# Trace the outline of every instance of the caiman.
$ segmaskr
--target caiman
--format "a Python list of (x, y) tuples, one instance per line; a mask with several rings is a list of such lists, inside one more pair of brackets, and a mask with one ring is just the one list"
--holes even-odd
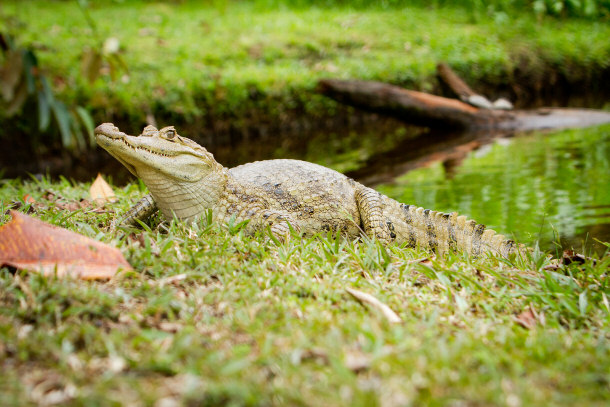
[(146, 126), (140, 136), (129, 136), (110, 123), (103, 123), (95, 129), (96, 142), (117, 159), (134, 175), (142, 180), (150, 192), (127, 213), (122, 223), (127, 224), (142, 220), (158, 209), (169, 219), (174, 217), (189, 222), (203, 218), (211, 210), (213, 222), (224, 223), (233, 218), (234, 222), (246, 221), (245, 230), (249, 233), (269, 228), (274, 236), (283, 239), (293, 230), (306, 236), (332, 231), (353, 239), (363, 233), (386, 244), (396, 244), (444, 252), (449, 250), (466, 252), (475, 256), (486, 253), (508, 256), (518, 250), (514, 242), (476, 222), (456, 213), (442, 213), (398, 202), (331, 169), (310, 162), (288, 159), (278, 159), (254, 162), (228, 169), (217, 162), (211, 153), (195, 142), (179, 135), (173, 126), (158, 129), (152, 126)]

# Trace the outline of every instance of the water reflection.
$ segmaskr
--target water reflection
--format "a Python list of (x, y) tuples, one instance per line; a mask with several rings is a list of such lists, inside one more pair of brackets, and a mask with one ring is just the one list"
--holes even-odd
[[(536, 133), (507, 138), (482, 137), (469, 141), (456, 139), (444, 141), (445, 146), (412, 160), (410, 156), (422, 151), (417, 148), (406, 153), (406, 159), (402, 163), (394, 156), (392, 164), (379, 165), (380, 173), (366, 176), (363, 171), (362, 180), (376, 185), (378, 190), (400, 201), (443, 211), (459, 211), (527, 245), (538, 241), (544, 250), (554, 250), (559, 236), (561, 245), (603, 253), (606, 247), (594, 239), (610, 242), (610, 125), (600, 127), (566, 131), (549, 134)], [(413, 169), (425, 163), (425, 168)]]

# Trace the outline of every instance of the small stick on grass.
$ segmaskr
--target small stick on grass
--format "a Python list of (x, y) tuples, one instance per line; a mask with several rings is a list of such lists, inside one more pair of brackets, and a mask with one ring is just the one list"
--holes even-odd
[(373, 308), (381, 312), (387, 320), (391, 323), (398, 323), (402, 322), (399, 316), (391, 309), (385, 304), (381, 302), (377, 299), (371, 295), (352, 288), (346, 288), (346, 291), (362, 303), (370, 305)]

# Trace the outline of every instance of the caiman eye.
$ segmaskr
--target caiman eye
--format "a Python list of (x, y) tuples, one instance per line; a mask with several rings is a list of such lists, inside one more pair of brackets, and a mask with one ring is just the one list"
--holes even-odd
[(177, 136), (177, 133), (175, 129), (171, 126), (161, 130), (163, 137), (169, 140), (174, 139), (175, 136)]

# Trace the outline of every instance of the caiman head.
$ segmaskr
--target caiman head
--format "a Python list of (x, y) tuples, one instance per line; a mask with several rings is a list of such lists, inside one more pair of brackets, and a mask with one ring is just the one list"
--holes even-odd
[(121, 131), (111, 123), (103, 123), (95, 129), (97, 143), (123, 164), (130, 172), (141, 179), (146, 184), (164, 215), (170, 217), (174, 214), (182, 219), (193, 219), (215, 205), (226, 183), (226, 171), (207, 150), (195, 142), (178, 134), (173, 126), (165, 127), (159, 130), (152, 126), (146, 126), (140, 136), (130, 136)]

